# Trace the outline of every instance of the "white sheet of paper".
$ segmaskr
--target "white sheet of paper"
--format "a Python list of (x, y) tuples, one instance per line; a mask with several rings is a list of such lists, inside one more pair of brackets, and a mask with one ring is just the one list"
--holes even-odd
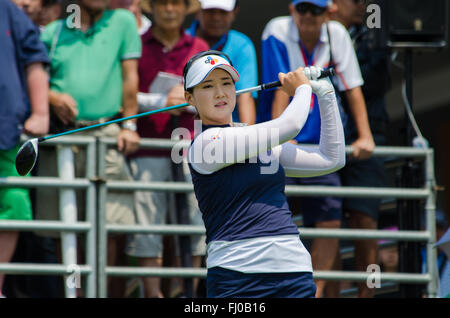
[(150, 85), (149, 89), (149, 93), (156, 93), (163, 94), (167, 95), (169, 92), (175, 85), (182, 84), (182, 77), (174, 74), (172, 74), (165, 72), (159, 72), (156, 77)]

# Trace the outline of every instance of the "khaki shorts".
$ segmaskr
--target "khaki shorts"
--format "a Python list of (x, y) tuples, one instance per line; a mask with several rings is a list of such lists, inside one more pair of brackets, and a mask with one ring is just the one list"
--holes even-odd
[[(168, 213), (171, 224), (176, 224), (174, 201), (173, 193), (156, 191), (152, 192), (146, 191), (135, 191), (136, 205), (136, 221), (138, 225), (157, 224), (165, 224)], [(166, 157), (144, 157), (133, 159), (129, 162), (134, 180), (145, 182), (153, 182), (151, 181), (164, 182), (173, 181), (172, 176), (171, 159)], [(147, 258), (162, 257), (162, 235), (157, 235), (137, 234), (128, 236), (128, 241), (126, 252), (130, 256)], [(191, 225), (203, 225), (203, 221), (194, 192), (190, 192), (187, 196), (189, 207), (189, 217)], [(205, 236), (194, 235), (190, 237), (191, 241), (191, 249), (192, 255), (205, 255), (206, 249)], [(186, 163), (183, 168), (186, 182), (191, 182), (191, 177)]]
[[(106, 222), (109, 224), (124, 224), (126, 225), (135, 224), (134, 213), (134, 197), (133, 192), (117, 191), (108, 191), (106, 206)], [(36, 196), (35, 219), (42, 220), (60, 220), (59, 205), (59, 197), (57, 189), (38, 188), (36, 191)], [(105, 176), (109, 180), (133, 181), (126, 161), (123, 155), (114, 148), (109, 148), (106, 154)], [(37, 163), (38, 176), (49, 176), (53, 177), (57, 176), (57, 164), (56, 149), (42, 146), (39, 150), (39, 157)], [(86, 152), (84, 147), (73, 146), (72, 149), (74, 153), (75, 169), (75, 177), (83, 179), (86, 175)], [(112, 124), (96, 129), (78, 133), (78, 135), (84, 136), (107, 137), (117, 137), (120, 131), (120, 127), (116, 124)], [(85, 220), (86, 203), (85, 196), (86, 191), (82, 190), (76, 190), (78, 220)], [(55, 237), (59, 237), (59, 232), (39, 231), (35, 233), (42, 236)]]

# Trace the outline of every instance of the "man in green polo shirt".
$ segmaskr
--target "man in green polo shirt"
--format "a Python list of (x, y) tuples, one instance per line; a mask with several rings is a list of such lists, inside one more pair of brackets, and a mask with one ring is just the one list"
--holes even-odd
[[(137, 97), (138, 85), (137, 60), (141, 54), (141, 43), (134, 16), (127, 10), (107, 10), (109, 0), (77, 0), (81, 15), (80, 14), (81, 27), (74, 26), (70, 17), (66, 20), (59, 20), (49, 24), (40, 37), (47, 48), (51, 62), (50, 69), (50, 87), (49, 100), (53, 114), (67, 128), (77, 128), (108, 120), (114, 117), (127, 117), (138, 113)], [(124, 156), (135, 152), (139, 146), (139, 136), (136, 131), (135, 120), (124, 121), (121, 127), (115, 124), (84, 132), (84, 135), (103, 137), (117, 137), (119, 153), (116, 149), (109, 149), (106, 155), (106, 178), (111, 180), (132, 180)], [(106, 204), (106, 223), (123, 224), (134, 224), (134, 198), (132, 192), (109, 191)], [(58, 219), (58, 194), (50, 189), (38, 189), (35, 215), (39, 219)], [(118, 259), (125, 259), (123, 252), (124, 236), (108, 237), (108, 266), (118, 265)], [(56, 159), (55, 152), (45, 155), (42, 149), (40, 153), (38, 171), (39, 175), (56, 175)], [(84, 177), (84, 154), (78, 150), (75, 159), (75, 175)], [(122, 283), (117, 288), (117, 279), (113, 284), (108, 284), (111, 297), (123, 297)], [(83, 217), (84, 204), (78, 200), (79, 219)], [(50, 234), (39, 232), (40, 235), (51, 236)]]

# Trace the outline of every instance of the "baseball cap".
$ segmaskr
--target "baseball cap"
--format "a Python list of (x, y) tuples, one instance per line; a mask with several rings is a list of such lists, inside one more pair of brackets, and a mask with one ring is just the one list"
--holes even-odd
[(235, 82), (239, 81), (240, 77), (238, 73), (230, 63), (228, 60), (223, 57), (218, 55), (210, 54), (201, 57), (194, 61), (187, 71), (185, 78), (185, 88), (187, 89), (192, 88), (198, 85), (205, 80), (206, 77), (215, 69), (219, 68), (224, 70), (228, 72), (232, 77)]
[(329, 6), (329, 5), (331, 1), (329, 0), (293, 0), (292, 3), (295, 7), (297, 4), (304, 3), (310, 3), (319, 7), (325, 8), (325, 7)]
[(202, 10), (203, 9), (220, 9), (226, 11), (233, 11), (235, 7), (236, 3), (236, 0), (200, 0)]

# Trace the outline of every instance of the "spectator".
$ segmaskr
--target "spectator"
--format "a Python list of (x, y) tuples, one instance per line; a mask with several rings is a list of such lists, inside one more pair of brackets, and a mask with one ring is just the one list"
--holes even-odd
[(37, 20), (37, 24), (40, 26), (42, 31), (43, 31), (44, 27), (50, 23), (56, 20), (60, 17), (61, 13), (61, 0), (42, 0), (42, 8), (39, 13)]
[[(201, 0), (201, 10), (196, 14), (197, 19), (192, 24), (188, 31), (192, 35), (196, 35), (204, 39), (209, 45), (212, 50), (222, 51), (229, 56), (233, 62), (235, 67), (241, 75), (241, 79), (236, 85), (237, 90), (246, 88), (256, 86), (258, 81), (258, 74), (256, 53), (252, 41), (243, 33), (230, 29), (239, 11), (238, 0)], [(233, 121), (238, 122), (246, 123), (250, 125), (254, 124), (256, 120), (255, 98), (257, 97), (257, 93), (245, 93), (237, 97), (237, 106), (233, 113)]]
[[(374, 147), (373, 139), (368, 123), (364, 100), (361, 90), (363, 82), (356, 57), (349, 34), (341, 24), (334, 21), (327, 22), (332, 7), (330, 1), (324, 0), (293, 0), (289, 7), (291, 16), (287, 17), (279, 17), (271, 20), (265, 28), (262, 38), (262, 82), (275, 81), (279, 72), (288, 72), (302, 66), (314, 65), (324, 68), (334, 65), (337, 75), (337, 89), (343, 92), (348, 101), (351, 114), (355, 120), (359, 137), (353, 144), (354, 149), (353, 157), (363, 159), (369, 157)], [(341, 224), (341, 200), (333, 197), (324, 198), (302, 198), (301, 205), (304, 226), (321, 228), (339, 228)], [(314, 239), (311, 248), (312, 262), (315, 270), (331, 270), (337, 260), (338, 248), (338, 239), (322, 239)], [(258, 122), (262, 122), (279, 116), (289, 103), (289, 96), (281, 90), (262, 92), (258, 114)], [(320, 136), (320, 117), (317, 98), (313, 98), (310, 113), (306, 123), (301, 132), (292, 142), (301, 143), (317, 144)], [(328, 175), (314, 178), (288, 179), (286, 184), (341, 186), (338, 173)], [(317, 288), (316, 297), (323, 297), (326, 281), (320, 280), (316, 282)], [(329, 291), (328, 296), (338, 297), (340, 289), (336, 287), (333, 291)], [(293, 205), (295, 201), (291, 200), (289, 204)]]
[[(386, 132), (388, 121), (385, 96), (390, 87), (390, 72), (389, 68), (390, 52), (388, 48), (376, 48), (369, 34), (369, 29), (364, 25), (365, 1), (341, 0), (333, 1), (337, 6), (337, 10), (331, 17), (343, 24), (349, 32), (356, 52), (364, 81), (362, 91), (366, 102), (368, 118), (374, 140), (377, 145), (386, 145)], [(383, 187), (386, 183), (385, 178), (384, 161), (380, 158), (371, 157), (362, 161), (357, 158), (348, 158), (346, 166), (340, 171), (341, 181), (344, 186), (361, 187)], [(355, 198), (344, 198), (343, 203), (343, 212), (351, 228), (372, 229), (377, 229), (378, 213), (381, 199)], [(375, 240), (360, 240), (355, 242), (355, 266), (357, 271), (366, 271), (368, 265), (375, 263), (377, 256), (377, 245)], [(354, 120), (350, 115), (346, 129), (346, 144), (354, 144), (358, 138), (358, 128)], [(365, 283), (358, 283), (358, 297), (373, 297), (374, 289), (368, 288)], [(344, 106), (348, 110), (347, 98), (342, 98)]]
[[(145, 110), (185, 103), (182, 81), (183, 66), (193, 54), (209, 49), (207, 43), (200, 39), (189, 35), (184, 32), (182, 25), (186, 15), (192, 12), (197, 2), (185, 0), (148, 0), (148, 8), (152, 14), (152, 27), (142, 37), (143, 53), (139, 63), (139, 102), (141, 110)], [(131, 167), (134, 179), (147, 182), (154, 181), (173, 181), (172, 171), (173, 167), (169, 151), (148, 149), (139, 151), (131, 157)], [(173, 129), (179, 126), (188, 128), (193, 137), (193, 112), (184, 109), (149, 116), (138, 119), (138, 131), (141, 137), (150, 138), (170, 138)], [(136, 217), (138, 224), (164, 224), (170, 201), (167, 194), (163, 192), (147, 192), (137, 191), (136, 196)], [(138, 258), (140, 266), (161, 267), (163, 262), (162, 253), (162, 239), (160, 235), (136, 235), (131, 237), (127, 249), (127, 253)], [(148, 277), (143, 280), (145, 297), (162, 297), (159, 277)], [(204, 238), (196, 236), (191, 238), (192, 242), (191, 247), (194, 267), (200, 267), (201, 257), (205, 252)], [(201, 225), (202, 221), (195, 197), (192, 192), (188, 197), (189, 205), (189, 218), (191, 223)], [(189, 171), (185, 168), (186, 180), (190, 181)]]
[[(399, 260), (398, 247), (396, 243), (392, 241), (386, 240), (380, 240), (376, 242), (379, 247), (378, 253), (378, 263), (380, 264), (381, 272), (398, 272), (398, 262)], [(382, 230), (398, 231), (398, 227), (394, 226), (390, 226), (392, 227), (387, 227)]]
[[(43, 66), (48, 60), (45, 48), (39, 40), (39, 32), (28, 17), (9, 0), (0, 0), (0, 48), (0, 89), (1, 120), (0, 133), (0, 177), (19, 176), (14, 167), (15, 156), (19, 147), (19, 137), (22, 131), (29, 135), (45, 135), (48, 131), (49, 122), (48, 107), (48, 78)], [(0, 188), (0, 220), (32, 220), (32, 211), (28, 191), (24, 189), (10, 188)], [(0, 263), (8, 263), (11, 259), (15, 250), (19, 232), (15, 231), (0, 231)], [(0, 298), (4, 297), (2, 293), (4, 274), (0, 274)]]
[(121, 8), (126, 9), (133, 13), (136, 18), (139, 34), (141, 35), (147, 32), (147, 31), (151, 26), (151, 22), (143, 13), (143, 4), (146, 0), (110, 0), (110, 9), (116, 9)]
[(11, 0), (20, 8), (21, 8), (32, 21), (33, 23), (38, 24), (39, 14), (42, 8), (42, 0)]
[[(135, 20), (132, 14), (125, 10), (107, 10), (108, 0), (79, 0), (81, 28), (72, 27), (64, 20), (58, 20), (47, 26), (41, 37), (49, 52), (51, 61), (50, 70), (50, 104), (56, 118), (67, 128), (78, 128), (88, 126), (117, 117), (126, 117), (136, 114), (138, 110), (136, 94), (138, 86), (137, 61), (141, 54), (141, 45)], [(105, 157), (106, 165), (105, 178), (112, 180), (132, 180), (123, 154), (129, 155), (139, 148), (139, 136), (136, 131), (136, 123), (130, 120), (122, 123), (122, 128), (115, 124), (84, 132), (78, 135), (102, 137), (117, 137), (118, 149), (109, 149)], [(105, 219), (108, 224), (134, 224), (134, 202), (132, 193), (116, 191), (108, 191)], [(55, 192), (39, 188), (36, 215), (40, 219), (58, 219), (58, 197)], [(120, 246), (125, 244), (125, 236), (108, 236), (108, 265), (116, 265), (126, 259)], [(54, 151), (46, 154), (40, 149), (39, 175), (56, 175), (56, 161)], [(108, 285), (110, 297), (119, 297), (123, 296), (124, 288), (114, 278)], [(75, 161), (76, 176), (84, 176), (84, 153), (77, 150)], [(81, 200), (77, 200), (77, 207), (83, 216), (84, 206)]]

